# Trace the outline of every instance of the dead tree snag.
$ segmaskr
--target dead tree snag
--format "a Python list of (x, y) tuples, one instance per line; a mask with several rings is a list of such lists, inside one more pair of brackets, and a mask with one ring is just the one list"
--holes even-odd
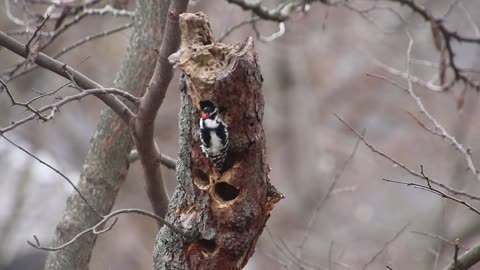
[[(274, 204), (284, 197), (269, 182), (268, 174), (269, 170), (266, 160), (264, 131), (262, 126), (264, 103), (261, 91), (262, 79), (251, 37), (243, 44), (228, 45), (216, 42), (205, 14), (196, 14), (181, 14), (180, 19), (182, 38), (180, 51), (169, 58), (184, 74), (180, 83), (182, 102), (182, 109), (180, 115), (180, 150), (177, 168), (177, 178), (180, 184), (173, 195), (167, 217), (170, 222), (192, 233), (192, 239), (185, 239), (166, 228), (162, 228), (157, 237), (154, 253), (155, 269), (241, 269), (253, 253), (256, 242), (263, 229)], [(209, 100), (220, 109), (220, 115), (228, 126), (230, 141), (227, 159), (222, 171), (218, 171), (201, 150), (199, 135), (200, 102)]]

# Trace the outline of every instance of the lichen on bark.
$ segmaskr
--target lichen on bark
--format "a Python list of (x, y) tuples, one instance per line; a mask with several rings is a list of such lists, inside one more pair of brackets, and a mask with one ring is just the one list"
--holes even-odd
[[(172, 198), (167, 219), (177, 226), (189, 231), (195, 238), (189, 239), (176, 235), (167, 228), (162, 228), (157, 237), (154, 252), (155, 269), (242, 269), (253, 253), (256, 242), (263, 229), (273, 207), (283, 197), (270, 183), (268, 176), (269, 169), (266, 162), (265, 137), (262, 123), (263, 119), (264, 100), (261, 91), (262, 77), (251, 37), (243, 43), (229, 45), (216, 42), (206, 16), (201, 13), (192, 14), (188, 13), (180, 15), (180, 26), (182, 34), (181, 49), (169, 58), (184, 73), (180, 84), (182, 108), (180, 114), (180, 149), (177, 167), (177, 177), (179, 184)], [(229, 127), (230, 146), (224, 170), (219, 172), (201, 150), (198, 132), (199, 128), (200, 101), (212, 101), (220, 110), (223, 119)]]

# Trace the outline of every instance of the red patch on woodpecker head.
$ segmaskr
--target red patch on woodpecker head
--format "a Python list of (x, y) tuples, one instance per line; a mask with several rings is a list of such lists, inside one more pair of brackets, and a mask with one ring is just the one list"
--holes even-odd
[(205, 113), (202, 113), (202, 114), (201, 118), (204, 119), (210, 118), (209, 117), (209, 115)]

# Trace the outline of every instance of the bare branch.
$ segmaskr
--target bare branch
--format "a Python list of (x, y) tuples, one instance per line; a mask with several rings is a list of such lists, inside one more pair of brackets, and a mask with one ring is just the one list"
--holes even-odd
[[(5, 13), (8, 19), (17, 25), (26, 26), (30, 25), (31, 23), (38, 22), (38, 17), (32, 18), (34, 19), (31, 18), (27, 21), (16, 17), (12, 12), (10, 0), (6, 0), (4, 1), (5, 9)], [(18, 5), (17, 1), (14, 3)]]
[[(0, 243), (11, 243), (12, 236), (14, 236), (18, 228), (22, 221), (22, 217), (25, 213), (24, 212), (26, 203), (31, 195), (28, 191), (28, 187), (33, 181), (33, 175), (32, 164), (36, 161), (29, 159), (22, 167), (15, 182), (15, 189), (13, 192), (9, 191), (13, 196), (13, 200), (12, 202), (4, 213), (5, 214), (0, 223)], [(4, 245), (1, 249), (0, 247), (1, 252), (5, 254), (5, 251), (9, 249), (9, 247)], [(0, 260), (4, 261), (4, 258), (0, 258)], [(6, 256), (4, 255), (0, 257)]]
[[(176, 159), (173, 158), (163, 154), (161, 154), (161, 156), (160, 163), (169, 169), (174, 170), (176, 169)], [(129, 161), (131, 164), (139, 159), (139, 155), (137, 150), (133, 150), (130, 152)]]
[(472, 27), (475, 33), (476, 38), (477, 37), (480, 37), (480, 30), (478, 26), (474, 21), (470, 13), (465, 7), (461, 1), (458, 5), (459, 5), (460, 9), (461, 8), (465, 15), (468, 21)]
[(113, 8), (111, 5), (106, 5), (105, 7), (98, 9), (84, 9), (84, 11), (82, 11), (88, 15), (104, 15), (109, 14), (115, 16), (119, 16), (132, 17), (134, 16), (134, 12), (126, 10), (121, 10)]
[(30, 105), (30, 102), (26, 102), (26, 103), (16, 101), (16, 100), (11, 92), (8, 87), (7, 84), (0, 79), (0, 84), (2, 85), (10, 99), (11, 103), (11, 106), (13, 106), (17, 105), (25, 107), (28, 110), (32, 112), (40, 119), (44, 121), (48, 120), (42, 116), (39, 112)]
[[(26, 107), (34, 113), (20, 120), (12, 122), (13, 123), (8, 126), (0, 129), (0, 134), (3, 134), (38, 117), (39, 118), (44, 121), (51, 120), (52, 112), (55, 113), (61, 107), (73, 101), (78, 101), (85, 97), (92, 95), (99, 97), (104, 96), (108, 94), (112, 94), (120, 96), (128, 100), (134, 104), (138, 103), (139, 98), (136, 97), (125, 91), (113, 88), (98, 88), (92, 89), (84, 90), (78, 94), (65, 97), (61, 98), (61, 100), (55, 103), (44, 106), (38, 109), (32, 108), (29, 104), (31, 101), (24, 103), (17, 103), (14, 105), (21, 105)], [(42, 112), (50, 111), (48, 115), (42, 115)], [(7, 89), (7, 93), (9, 93), (8, 87)], [(4, 84), (3, 83), (0, 79), (0, 83)]]
[(280, 263), (283, 265), (282, 269), (288, 269), (293, 264), (303, 270), (306, 268), (315, 269), (325, 269), (324, 267), (316, 266), (308, 263), (304, 260), (301, 259), (297, 257), (294, 253), (281, 237), (276, 237), (268, 226), (264, 226), (275, 247), (281, 254), (282, 258), (284, 258), (289, 262), (288, 265), (284, 263)]
[(110, 35), (124, 30), (132, 27), (133, 23), (128, 23), (112, 29), (94, 34), (95, 35), (90, 35), (83, 38), (64, 48), (59, 52), (52, 57), (56, 59), (70, 51), (84, 44), (97, 39), (109, 36)]
[[(129, 23), (110, 30), (97, 33), (93, 35), (88, 36), (79, 40), (68, 46), (63, 48), (61, 51), (56, 54), (52, 56), (52, 58), (57, 59), (72, 50), (94, 40), (105, 37), (132, 27), (132, 23)], [(36, 65), (23, 70), (23, 71), (9, 77), (8, 81), (11, 81), (16, 79), (37, 69), (39, 67)]]
[(50, 19), (50, 15), (49, 15), (40, 23), (42, 24), (38, 25), (35, 31), (32, 36), (27, 42), (25, 45), (25, 47), (28, 55), (30, 52), (30, 46), (32, 42), (35, 38), (40, 29), (42, 29), (47, 21)]
[[(366, 140), (364, 136), (363, 136), (346, 122), (342, 118), (335, 114), (335, 117), (341, 122), (352, 132), (361, 139), (364, 144), (373, 152), (377, 154), (405, 171), (411, 175), (424, 180), (424, 176), (420, 173), (413, 170), (409, 168), (401, 162), (397, 161), (385, 153), (379, 150)], [(472, 200), (480, 200), (480, 197), (467, 193), (463, 191), (457, 190), (444, 184), (439, 181), (429, 178), (429, 182), (440, 187), (455, 195), (463, 196)]]
[(317, 215), (318, 215), (321, 209), (331, 196), (340, 178), (341, 178), (351, 161), (354, 157), (357, 151), (359, 145), (361, 141), (359, 137), (355, 143), (353, 148), (348, 158), (344, 161), (342, 165), (338, 171), (335, 175), (333, 180), (330, 185), (325, 194), (317, 203), (313, 213), (307, 224), (303, 237), (298, 247), (297, 252), (297, 257), (301, 259), (303, 250), (308, 239), (310, 235), (312, 229), (317, 219)]
[(459, 257), (457, 259), (457, 265), (453, 262), (446, 267), (445, 270), (464, 270), (468, 269), (480, 261), (480, 245), (477, 245), (477, 246), (469, 250)]
[(170, 5), (165, 29), (162, 42), (157, 59), (155, 69), (144, 95), (140, 101), (138, 115), (132, 123), (133, 138), (144, 170), (146, 183), (146, 190), (155, 213), (159, 216), (165, 216), (168, 208), (169, 199), (162, 176), (160, 163), (161, 155), (157, 145), (154, 139), (154, 124), (157, 113), (163, 101), (166, 92), (173, 75), (173, 68), (167, 58), (178, 49), (180, 42), (179, 15), (185, 11), (188, 4), (188, 0), (173, 0)]
[(441, 16), (442, 19), (446, 19), (453, 11), (455, 8), (456, 7), (461, 3), (461, 0), (453, 0), (449, 5), (446, 11), (443, 16)]
[[(455, 246), (455, 242), (453, 241), (451, 241), (439, 235), (437, 235), (429, 233), (417, 231), (410, 231), (410, 233), (426, 236), (431, 238), (439, 240), (450, 245)], [(468, 250), (468, 248), (464, 247), (463, 248), (460, 244), (459, 247), (465, 250)]]
[(443, 134), (435, 130), (428, 127), (419, 119), (414, 115), (412, 113), (408, 112), (409, 115), (415, 120), (418, 125), (428, 132), (434, 135), (439, 137), (444, 138)]
[(456, 82), (463, 82), (477, 91), (480, 91), (480, 82), (472, 80), (465, 75), (455, 61), (455, 53), (452, 44), (454, 41), (466, 43), (480, 44), (480, 37), (466, 37), (453, 30), (447, 28), (442, 18), (437, 18), (431, 14), (431, 12), (414, 0), (389, 0), (392, 2), (398, 3), (406, 6), (425, 20), (435, 26), (435, 29), (443, 40), (448, 59), (450, 69), (454, 72), (454, 77), (452, 81), (445, 86), (446, 90), (452, 87)]
[(3, 134), (0, 134), (1, 138), (2, 137), (8, 142), (25, 153), (53, 171), (60, 176), (69, 183), (69, 184), (77, 193), (81, 198), (86, 205), (99, 217), (101, 217), (101, 215), (88, 201), (78, 189), (74, 183), (64, 174), (60, 171), (30, 152), (26, 149), (14, 142), (8, 138)]
[(131, 102), (132, 104), (137, 105), (140, 99), (140, 98), (137, 97), (124, 90), (122, 90), (114, 88), (98, 88), (82, 90), (77, 88), (78, 90), (82, 91), (81, 93), (64, 98), (64, 101), (70, 102), (72, 100), (78, 100), (89, 95), (98, 95), (100, 94), (104, 95), (111, 94), (122, 97)]
[[(444, 86), (433, 84), (433, 83), (429, 81), (429, 82), (423, 80), (415, 76), (411, 75), (410, 76), (410, 80), (414, 83), (425, 88), (435, 92), (441, 92), (445, 90)], [(387, 65), (375, 59), (374, 63), (376, 66), (389, 73), (395, 76), (397, 76), (406, 80), (408, 80), (408, 77), (406, 73)], [(378, 75), (368, 73), (367, 75), (369, 76), (376, 77), (380, 77), (382, 76)], [(386, 80), (388, 81), (389, 80), (384, 77), (382, 79)]]
[(256, 34), (257, 38), (261, 41), (266, 43), (271, 42), (284, 35), (285, 33), (285, 23), (283, 22), (278, 23), (279, 29), (278, 31), (274, 33), (269, 36), (263, 36), (257, 28), (256, 26), (256, 22), (255, 21), (251, 23), (252, 27), (252, 28)]
[(283, 7), (283, 5), (279, 5), (276, 9), (269, 9), (261, 5), (261, 2), (257, 1), (258, 2), (252, 2), (245, 0), (227, 0), (227, 2), (237, 5), (245, 10), (250, 10), (260, 18), (273, 21), (282, 22), (288, 19), (290, 14), (291, 9), (292, 9), (294, 4), (292, 3), (287, 6)]
[[(84, 9), (84, 8), (73, 11), (74, 14), (79, 13), (69, 21), (59, 27), (53, 32), (49, 34), (49, 38), (40, 46), (39, 51), (41, 51), (45, 49), (55, 41), (60, 35), (64, 33), (71, 27), (75, 25), (85, 18), (92, 15), (103, 16), (101, 15), (111, 14), (115, 16), (127, 16), (129, 17), (133, 16), (133, 12), (127, 11), (123, 11), (114, 9), (108, 5), (103, 8), (99, 9)], [(7, 75), (9, 77), (13, 76), (27, 61), (22, 61), (17, 64), (9, 70), (2, 73)]]
[(331, 241), (330, 243), (328, 255), (328, 268), (329, 270), (333, 270), (334, 269), (332, 263), (333, 250), (334, 246), (334, 241)]
[(90, 233), (95, 234), (101, 234), (110, 231), (116, 223), (116, 220), (110, 225), (103, 229), (102, 228), (110, 219), (117, 216), (121, 214), (129, 213), (133, 213), (149, 217), (155, 219), (159, 223), (166, 226), (170, 229), (177, 234), (190, 238), (191, 237), (188, 232), (182, 229), (178, 228), (159, 216), (144, 210), (138, 209), (121, 209), (110, 213), (110, 214), (103, 216), (101, 220), (93, 226), (81, 232), (76, 235), (69, 241), (59, 246), (55, 247), (45, 247), (41, 245), (38, 239), (34, 234), (35, 243), (30, 242), (32, 241), (27, 241), (28, 244), (34, 248), (49, 251), (57, 251), (65, 248), (74, 243), (83, 236)]
[[(262, 1), (236, 0), (225, 0), (229, 3), (234, 4), (246, 11), (250, 11), (257, 16), (262, 19), (270, 21), (280, 22), (284, 22), (288, 20), (293, 13), (298, 12), (306, 13), (310, 10), (310, 5), (314, 2), (319, 2), (325, 5), (329, 6), (333, 6), (342, 5), (349, 9), (353, 10), (357, 12), (360, 11), (349, 5), (348, 1), (338, 0), (312, 0), (290, 1), (284, 1), (275, 7), (271, 8), (266, 7), (262, 5)], [(364, 12), (370, 12), (365, 10)]]
[(86, 8), (86, 7), (94, 5), (100, 2), (100, 0), (95, 0), (83, 1), (79, 3), (78, 3), (74, 1), (67, 2), (63, 1), (45, 0), (29, 0), (32, 4), (43, 5), (52, 5), (56, 7), (78, 8)]
[(429, 181), (431, 180), (427, 177), (426, 179), (427, 183), (427, 185), (418, 184), (418, 183), (400, 181), (384, 178), (381, 180), (388, 182), (406, 185), (407, 186), (409, 186), (430, 192), (440, 196), (440, 197), (448, 199), (463, 205), (465, 206), (472, 211), (480, 215), (480, 210), (477, 209), (467, 202), (447, 194), (446, 193), (439, 190), (430, 185)]
[[(96, 89), (103, 88), (101, 85), (74, 69), (40, 52), (35, 59), (35, 63), (42, 67), (51, 71), (65, 78), (70, 79), (70, 74), (72, 77), (74, 82), (80, 87), (84, 89)], [(114, 96), (97, 93), (98, 94), (94, 94), (115, 112), (116, 112), (123, 121), (128, 124), (134, 115), (132, 111), (123, 103)], [(29, 55), (25, 51), (24, 46), (22, 44), (0, 31), (0, 45), (20, 56), (25, 58)]]
[(245, 25), (251, 24), (261, 19), (261, 18), (257, 16), (254, 16), (241, 22), (237, 24), (232, 26), (226, 30), (218, 40), (219, 42), (223, 42), (226, 38), (227, 37), (236, 30), (240, 28)]
[(455, 247), (454, 252), (454, 256), (453, 261), (455, 266), (459, 265), (458, 264), (458, 258), (459, 246), (459, 242), (460, 242), (458, 238), (455, 240), (454, 247)]
[[(48, 92), (43, 92), (32, 88), (33, 91), (38, 93), (39, 95), (35, 97), (34, 97), (27, 102), (25, 103), (30, 104), (31, 104), (37, 100), (41, 99), (48, 96), (51, 96), (57, 93), (65, 87), (70, 85), (70, 82), (69, 82), (62, 85), (56, 89), (52, 91)], [(60, 97), (56, 97), (57, 99), (61, 99)]]
[(409, 223), (407, 223), (388, 241), (387, 241), (381, 249), (360, 269), (364, 270), (375, 261), (378, 256), (384, 252), (386, 248), (400, 236), (406, 229), (409, 225)]
[(434, 126), (436, 130), (449, 141), (453, 144), (456, 149), (462, 153), (465, 159), (469, 169), (473, 172), (476, 177), (477, 181), (480, 181), (480, 174), (475, 166), (471, 156), (470, 150), (458, 142), (454, 136), (450, 135), (440, 123), (428, 112), (420, 98), (420, 97), (415, 94), (412, 83), (410, 72), (410, 64), (411, 52), (413, 45), (413, 41), (412, 37), (408, 33), (409, 39), (409, 43), (407, 51), (407, 72), (408, 92), (413, 99), (416, 103), (419, 109), (427, 118)]

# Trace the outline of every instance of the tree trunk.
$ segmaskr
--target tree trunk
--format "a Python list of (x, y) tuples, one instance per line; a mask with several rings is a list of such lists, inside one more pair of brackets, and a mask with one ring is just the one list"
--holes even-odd
[[(155, 269), (241, 269), (253, 253), (256, 242), (264, 227), (273, 205), (284, 197), (270, 184), (268, 176), (269, 168), (266, 162), (264, 129), (262, 125), (264, 104), (261, 88), (262, 79), (251, 37), (243, 44), (228, 45), (216, 43), (206, 17), (203, 13), (191, 14), (186, 13), (180, 16), (180, 26), (182, 33), (182, 42), (180, 51), (171, 57), (184, 73), (180, 83), (182, 108), (180, 115), (180, 146), (177, 168), (177, 178), (180, 184), (177, 188), (171, 200), (167, 219), (178, 227), (188, 230), (194, 237), (190, 239), (177, 235), (166, 227), (162, 228), (157, 236), (154, 253)], [(201, 150), (198, 132), (199, 128), (200, 101), (212, 101), (220, 110), (221, 116), (228, 126), (230, 142), (224, 169), (220, 173)]]
[[(96, 131), (92, 138), (89, 151), (84, 164), (78, 187), (80, 191), (97, 211), (103, 214), (109, 213), (117, 196), (121, 184), (124, 180), (129, 167), (128, 156), (132, 146), (132, 142), (129, 128), (109, 108), (102, 110)], [(143, 0), (137, 2), (134, 28), (130, 42), (129, 50), (115, 81), (115, 88), (125, 89), (137, 96), (142, 94), (153, 72), (156, 56), (154, 49), (159, 47), (170, 1)], [(66, 209), (63, 216), (59, 222), (51, 246), (58, 246), (72, 239), (75, 235), (98, 222), (100, 217), (94, 214), (74, 191), (68, 199)], [(44, 269), (67, 269), (71, 270), (82, 269), (88, 269), (89, 262), (96, 239), (96, 235), (86, 235), (71, 245), (61, 250), (49, 253), (46, 264)]]

